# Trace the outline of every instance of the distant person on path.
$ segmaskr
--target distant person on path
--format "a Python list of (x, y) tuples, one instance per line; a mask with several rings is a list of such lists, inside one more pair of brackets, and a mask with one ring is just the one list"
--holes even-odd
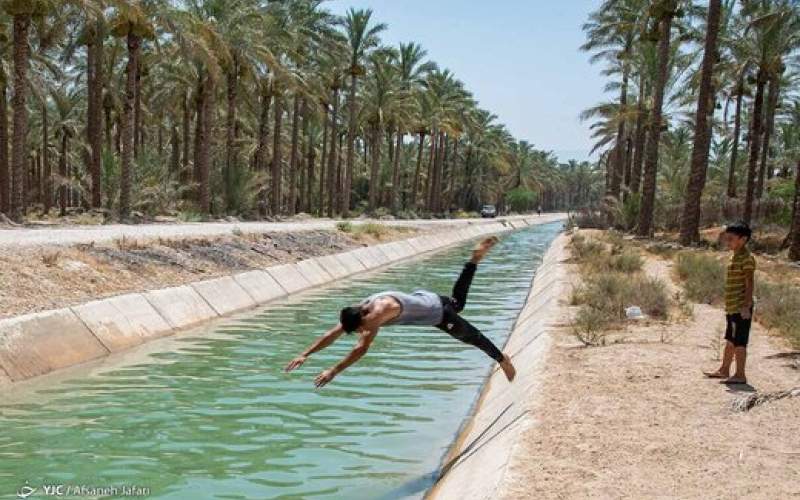
[[(727, 227), (723, 235), (728, 248), (733, 252), (727, 270), (725, 289), (726, 330), (725, 335), (726, 342), (721, 366), (716, 372), (705, 372), (706, 377), (721, 379), (727, 384), (747, 384), (745, 371), (746, 353), (752, 321), (753, 307), (754, 274), (756, 267), (756, 263), (747, 246), (752, 234), (751, 230), (745, 223), (737, 223)], [(730, 376), (731, 363), (735, 360), (736, 368), (734, 375)]]
[(542, 208), (540, 204), (537, 208), (537, 214), (540, 216), (542, 212)]
[(479, 263), (493, 246), (500, 240), (493, 236), (482, 240), (473, 250), (471, 260), (466, 263), (452, 291), (452, 296), (442, 296), (426, 290), (417, 290), (410, 294), (392, 291), (380, 292), (369, 297), (357, 305), (344, 308), (340, 313), (340, 323), (315, 341), (300, 355), (287, 364), (284, 371), (289, 372), (301, 366), (310, 355), (329, 346), (344, 333), (358, 332), (359, 338), (353, 350), (337, 364), (319, 374), (315, 380), (315, 385), (320, 388), (333, 380), (337, 375), (364, 356), (381, 327), (392, 325), (434, 326), (463, 342), (479, 348), (498, 363), (509, 381), (513, 380), (516, 372), (509, 357), (503, 353), (475, 327), (459, 315), (464, 308), (471, 283)]

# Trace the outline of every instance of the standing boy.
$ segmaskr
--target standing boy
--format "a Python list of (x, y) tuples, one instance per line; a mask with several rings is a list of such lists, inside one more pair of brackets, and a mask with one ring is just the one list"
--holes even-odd
[[(754, 272), (756, 267), (755, 259), (747, 248), (752, 233), (750, 228), (744, 223), (736, 223), (727, 227), (723, 235), (728, 248), (733, 252), (727, 269), (725, 291), (726, 330), (725, 335), (726, 342), (721, 366), (716, 372), (706, 373), (706, 377), (724, 379), (725, 384), (747, 384), (745, 371), (746, 357), (746, 348), (748, 343), (753, 311)], [(735, 358), (736, 370), (732, 378), (730, 374), (730, 367)]]

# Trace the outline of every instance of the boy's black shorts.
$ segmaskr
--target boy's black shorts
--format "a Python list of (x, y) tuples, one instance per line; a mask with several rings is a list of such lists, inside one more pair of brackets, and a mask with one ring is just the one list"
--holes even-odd
[(737, 347), (745, 347), (748, 345), (749, 337), (752, 321), (752, 311), (751, 313), (751, 317), (747, 319), (743, 318), (740, 313), (726, 315), (726, 324), (725, 339)]

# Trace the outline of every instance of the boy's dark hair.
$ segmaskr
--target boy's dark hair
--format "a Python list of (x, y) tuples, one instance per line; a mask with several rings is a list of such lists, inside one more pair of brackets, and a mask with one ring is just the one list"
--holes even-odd
[(732, 234), (741, 237), (746, 237), (748, 241), (752, 238), (752, 231), (746, 223), (742, 222), (737, 222), (726, 226), (725, 233)]
[(343, 308), (340, 313), (340, 322), (343, 328), (347, 333), (351, 333), (357, 330), (361, 324), (362, 320), (362, 314), (360, 306), (352, 306)]

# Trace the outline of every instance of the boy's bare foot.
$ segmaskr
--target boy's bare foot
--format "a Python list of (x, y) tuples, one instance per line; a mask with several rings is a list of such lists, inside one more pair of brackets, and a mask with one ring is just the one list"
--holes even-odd
[(514, 380), (516, 373), (516, 371), (513, 365), (509, 356), (504, 354), (504, 359), (499, 364), (508, 380), (510, 382)]
[(718, 379), (726, 379), (730, 377), (729, 373), (725, 373), (719, 370), (718, 370), (714, 372), (703, 372), (704, 374), (707, 378)]
[(472, 262), (476, 264), (480, 262), (491, 249), (495, 245), (499, 242), (499, 238), (496, 236), (491, 236), (484, 239), (477, 244), (473, 250), (472, 257)]
[(747, 382), (746, 378), (732, 377), (731, 377), (724, 380), (720, 382), (727, 385), (745, 385), (748, 383)]

